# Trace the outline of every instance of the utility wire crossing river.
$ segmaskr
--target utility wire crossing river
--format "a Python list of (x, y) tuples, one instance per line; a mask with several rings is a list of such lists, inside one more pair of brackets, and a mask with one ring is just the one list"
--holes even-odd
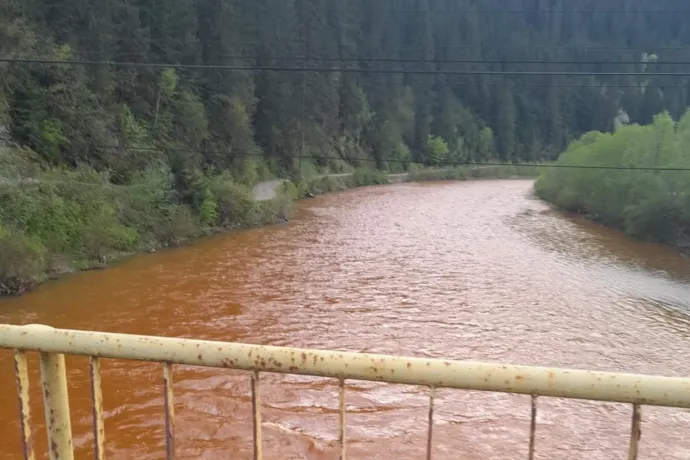
[[(83, 273), (44, 286), (24, 297), (0, 300), (0, 323), (41, 323), (57, 327), (351, 351), (680, 376), (690, 376), (690, 263), (669, 248), (638, 242), (580, 219), (563, 216), (530, 196), (531, 180), (411, 184), (358, 189), (301, 202), (291, 224), (218, 235), (187, 247), (133, 258), (108, 271)], [(226, 370), (180, 367), (175, 378), (178, 459), (252, 458), (251, 389), (247, 373)], [(435, 395), (434, 459), (527, 459), (530, 412), (530, 396), (442, 390)], [(263, 374), (261, 382), (265, 459), (337, 459), (338, 441), (338, 383), (334, 380)], [(422, 459), (426, 450), (428, 394), (423, 388), (349, 381), (346, 394), (348, 459)], [(108, 458), (158, 459), (164, 456), (163, 399), (160, 365), (103, 360), (102, 371)], [(537, 425), (537, 459), (627, 459), (631, 406), (540, 398)], [(683, 410), (645, 407), (639, 458), (690, 459), (690, 414)], [(67, 358), (76, 458), (92, 455), (90, 392), (86, 358)], [(21, 451), (11, 352), (1, 351), (0, 364), (0, 459), (17, 459)], [(31, 361), (33, 414), (38, 427), (41, 412), (37, 361)], [(37, 433), (37, 452), (45, 452), (45, 435)]]

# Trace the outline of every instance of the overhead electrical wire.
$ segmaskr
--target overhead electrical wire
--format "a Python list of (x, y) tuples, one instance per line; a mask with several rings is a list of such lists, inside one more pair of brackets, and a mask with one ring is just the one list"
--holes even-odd
[(690, 72), (584, 72), (562, 71), (520, 71), (464, 70), (430, 70), (400, 69), (376, 69), (316, 67), (260, 66), (249, 66), (197, 64), (162, 63), (147, 63), (127, 61), (56, 60), (16, 58), (0, 58), (0, 63), (84, 66), (105, 66), (139, 68), (150, 68), (202, 70), (268, 71), (283, 72), (349, 73), (407, 74), (432, 75), (499, 76), (569, 76), (620, 77), (625, 76), (648, 77), (690, 77)]
[[(614, 165), (570, 165), (551, 163), (515, 163), (496, 161), (498, 162), (474, 162), (470, 161), (458, 162), (447, 162), (435, 162), (435, 166), (459, 167), (464, 166), (508, 166), (523, 167), (569, 169), (606, 170), (672, 172), (690, 171), (690, 167), (645, 167)], [(100, 145), (93, 148), (112, 150), (147, 151), (186, 153), (203, 153), (238, 157), (257, 156), (265, 157), (265, 153), (254, 153), (211, 150), (202, 148), (195, 150), (187, 148), (183, 149), (177, 148), (121, 146), (104, 146)], [(390, 159), (380, 160), (373, 158), (355, 158), (350, 161), (373, 162), (404, 164), (415, 164), (416, 162), (412, 160)], [(306, 155), (287, 155), (282, 157), (286, 159), (307, 159), (321, 161), (330, 161), (345, 160), (341, 157), (318, 157)]]
[[(686, 60), (657, 61), (627, 60), (618, 61), (612, 60), (546, 60), (522, 59), (516, 60), (494, 59), (465, 59), (461, 58), (447, 59), (389, 58), (355, 57), (331, 57), (309, 56), (268, 56), (246, 55), (223, 55), (219, 54), (217, 58), (235, 60), (258, 60), (277, 61), (301, 63), (306, 62), (337, 62), (370, 63), (451, 64), (483, 64), (524, 65), (690, 65), (690, 59)], [(112, 53), (120, 56), (137, 57), (149, 57), (147, 53)], [(78, 52), (82, 55), (102, 55), (107, 54), (100, 52)], [(98, 62), (126, 62), (124, 61), (94, 61)]]
[(614, 9), (575, 9), (571, 10), (563, 9), (551, 9), (547, 10), (533, 9), (396, 9), (375, 8), (368, 11), (375, 11), (389, 13), (419, 13), (440, 14), (463, 13), (496, 14), (516, 14), (525, 13), (548, 14), (611, 14), (618, 13), (641, 14), (686, 14), (690, 13), (690, 9), (657, 10), (643, 9), (636, 10)]
[[(492, 49), (498, 49), (503, 50), (507, 48), (513, 50), (526, 49), (533, 50), (538, 49), (559, 50), (596, 51), (612, 50), (615, 51), (637, 51), (641, 52), (646, 49), (655, 51), (664, 50), (679, 50), (690, 51), (690, 45), (661, 46), (651, 45), (630, 46), (612, 45), (588, 46), (566, 45), (551, 45), (539, 44), (515, 46), (511, 44), (499, 45), (480, 44), (476, 45), (444, 45), (434, 44), (433, 49), (464, 49), (469, 50)], [(256, 47), (264, 45), (264, 42), (228, 42), (228, 46), (237, 46)], [(309, 40), (299, 38), (286, 38), (280, 43), (288, 43), (303, 44)], [(157, 42), (167, 42), (169, 38), (148, 38), (147, 42), (156, 46), (161, 46)], [(412, 50), (424, 47), (421, 45), (402, 44), (398, 49), (403, 50)], [(140, 53), (124, 53), (132, 55), (146, 55), (141, 51)], [(95, 50), (92, 54), (98, 54), (103, 53)], [(99, 37), (92, 37), (95, 40)]]
[(513, 60), (491, 59), (482, 60), (480, 59), (426, 59), (404, 58), (372, 58), (360, 57), (352, 58), (330, 57), (283, 57), (228, 55), (226, 56), (218, 56), (223, 59), (242, 60), (260, 60), (294, 62), (341, 62), (364, 63), (377, 63), (444, 64), (488, 64), (517, 65), (690, 65), (690, 60), (678, 61), (652, 61), (646, 62), (642, 61), (584, 60)]

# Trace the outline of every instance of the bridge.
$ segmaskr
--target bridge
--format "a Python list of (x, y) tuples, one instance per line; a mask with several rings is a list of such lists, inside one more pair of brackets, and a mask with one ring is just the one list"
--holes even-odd
[(531, 395), (531, 421), (528, 436), (528, 460), (535, 459), (538, 401), (540, 396), (624, 403), (631, 404), (629, 460), (637, 460), (643, 405), (690, 408), (690, 379), (684, 378), (473, 362), (267, 346), (175, 338), (57, 329), (42, 325), (0, 325), (0, 348), (14, 350), (14, 357), (23, 453), (25, 460), (36, 459), (30, 409), (28, 354), (38, 351), (50, 460), (74, 460), (65, 359), (65, 355), (88, 356), (91, 384), (95, 460), (104, 460), (105, 433), (100, 368), (101, 357), (161, 363), (161, 375), (164, 384), (163, 413), (165, 421), (166, 459), (175, 459), (175, 425), (173, 380), (175, 364), (244, 370), (251, 381), (252, 397), (254, 460), (262, 460), (262, 429), (259, 384), (262, 373), (296, 374), (336, 379), (339, 383), (339, 442), (340, 460), (346, 460), (347, 451), (345, 393), (347, 380), (373, 381), (422, 386), (429, 388), (428, 429), (426, 460), (432, 459), (435, 390), (441, 388)]

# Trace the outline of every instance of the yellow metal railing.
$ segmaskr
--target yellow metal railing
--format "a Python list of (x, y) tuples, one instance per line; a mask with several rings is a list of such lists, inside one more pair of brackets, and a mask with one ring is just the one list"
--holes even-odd
[(65, 354), (88, 356), (93, 400), (93, 423), (96, 460), (103, 460), (105, 442), (100, 371), (100, 358), (113, 358), (163, 363), (165, 432), (167, 459), (173, 459), (175, 454), (175, 417), (173, 407), (173, 365), (177, 364), (246, 370), (251, 373), (254, 444), (254, 459), (262, 459), (261, 417), (259, 387), (260, 372), (296, 374), (334, 378), (339, 380), (339, 424), (340, 458), (344, 460), (346, 455), (345, 418), (345, 380), (377, 381), (430, 387), (428, 422), (427, 459), (431, 459), (435, 389), (446, 388), (525, 394), (532, 396), (528, 459), (534, 460), (537, 407), (537, 397), (542, 396), (626, 403), (633, 405), (629, 460), (637, 459), (641, 419), (641, 405), (690, 408), (690, 379), (655, 376), (455, 361), (253, 345), (209, 341), (56, 329), (39, 325), (16, 326), (0, 324), (0, 348), (14, 349), (16, 378), (20, 404), (21, 432), (25, 460), (34, 460), (29, 399), (29, 382), (26, 351), (39, 351), (40, 366), (50, 460), (70, 460), (74, 459), (69, 411), (65, 362)]

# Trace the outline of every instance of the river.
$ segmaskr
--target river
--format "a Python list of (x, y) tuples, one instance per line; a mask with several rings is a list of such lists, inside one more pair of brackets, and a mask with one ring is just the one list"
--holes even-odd
[[(42, 323), (58, 327), (380, 353), (684, 376), (690, 375), (690, 263), (669, 248), (640, 242), (579, 219), (563, 216), (530, 196), (530, 180), (408, 184), (357, 189), (301, 202), (292, 223), (210, 237), (187, 247), (137, 256), (109, 270), (81, 273), (43, 286), (23, 297), (0, 300), (0, 323)], [(186, 459), (251, 458), (250, 378), (240, 371), (177, 367), (175, 387), (178, 455)], [(529, 397), (445, 390), (437, 393), (434, 459), (527, 459)], [(337, 385), (333, 380), (265, 374), (261, 383), (265, 459), (335, 459), (337, 444)], [(423, 388), (350, 381), (346, 398), (349, 459), (424, 459), (428, 398)], [(107, 453), (114, 459), (161, 459), (164, 455), (161, 366), (108, 360), (103, 363)], [(631, 408), (624, 405), (540, 398), (537, 434), (538, 459), (626, 459)], [(690, 459), (690, 413), (679, 409), (644, 408), (640, 458)], [(92, 451), (90, 397), (86, 358), (69, 358), (70, 393), (77, 458), (88, 458)], [(19, 430), (11, 353), (0, 350), (0, 460), (19, 458)], [(38, 424), (43, 417), (35, 357), (32, 362), (34, 417)], [(45, 450), (45, 433), (36, 433), (37, 448)]]

